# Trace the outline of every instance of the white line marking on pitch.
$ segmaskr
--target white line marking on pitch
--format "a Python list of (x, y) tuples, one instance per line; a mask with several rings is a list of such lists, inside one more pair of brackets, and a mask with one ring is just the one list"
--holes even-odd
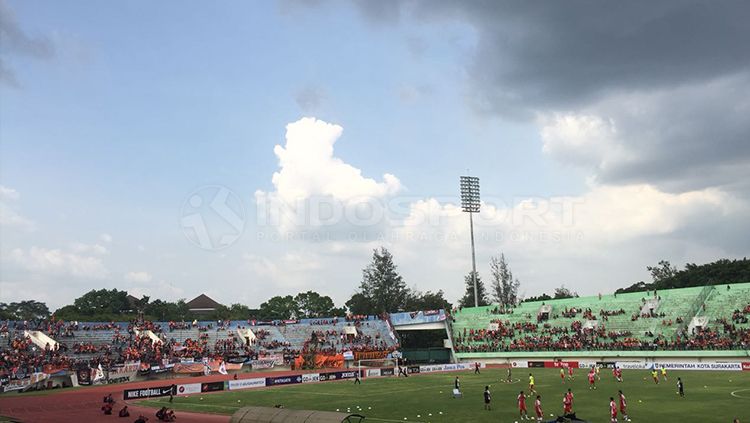
[(744, 399), (748, 399), (748, 397), (744, 397), (739, 395), (737, 395), (737, 393), (746, 391), (750, 391), (750, 388), (746, 388), (748, 389), (742, 389), (731, 392), (730, 395), (737, 398)]

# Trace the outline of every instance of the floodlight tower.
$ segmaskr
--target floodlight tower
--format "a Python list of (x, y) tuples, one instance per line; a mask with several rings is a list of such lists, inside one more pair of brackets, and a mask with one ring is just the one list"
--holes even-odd
[(478, 305), (478, 301), (475, 252), (473, 225), (473, 213), (478, 213), (480, 209), (480, 201), (479, 178), (470, 176), (460, 176), (461, 201), (462, 211), (469, 213), (470, 219), (471, 246), (472, 264), (472, 275), (474, 291), (474, 302), (476, 308)]

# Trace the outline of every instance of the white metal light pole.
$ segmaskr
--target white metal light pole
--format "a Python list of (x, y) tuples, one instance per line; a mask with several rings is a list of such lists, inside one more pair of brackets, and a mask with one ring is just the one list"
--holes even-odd
[(474, 306), (478, 307), (478, 301), (475, 252), (473, 226), (473, 213), (478, 213), (480, 209), (479, 178), (470, 176), (460, 176), (461, 204), (463, 212), (469, 213), (470, 219), (471, 246), (472, 258), (472, 276), (474, 291)]

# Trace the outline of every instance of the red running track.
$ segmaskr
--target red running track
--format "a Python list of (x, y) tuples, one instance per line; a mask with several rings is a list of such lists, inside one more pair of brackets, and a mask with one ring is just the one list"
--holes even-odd
[[(124, 402), (123, 397), (123, 390), (137, 388), (163, 386), (171, 384), (180, 384), (210, 382), (233, 380), (233, 376), (219, 375), (189, 377), (125, 383), (114, 385), (104, 385), (74, 389), (69, 389), (43, 395), (21, 395), (10, 393), (0, 395), (0, 415), (12, 417), (25, 423), (110, 422), (132, 423), (141, 414), (149, 418), (149, 423), (157, 422), (155, 415), (157, 409), (136, 405), (132, 401)], [(179, 423), (197, 423), (201, 422), (218, 423), (228, 423), (231, 417), (226, 415), (195, 413), (178, 411), (176, 415)], [(258, 373), (246, 373), (238, 374), (238, 379), (294, 375), (302, 372), (296, 371), (273, 371)], [(116, 401), (112, 415), (104, 415), (101, 410), (103, 397), (110, 393)], [(130, 413), (130, 418), (119, 418), (116, 413), (127, 403)], [(312, 372), (339, 371), (342, 369), (321, 369)]]

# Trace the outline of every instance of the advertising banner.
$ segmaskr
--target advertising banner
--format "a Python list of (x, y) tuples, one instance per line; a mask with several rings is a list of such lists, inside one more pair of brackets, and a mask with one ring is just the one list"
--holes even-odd
[(615, 363), (618, 368), (625, 370), (641, 370), (646, 368), (646, 363), (642, 361), (619, 361)]
[(176, 393), (176, 385), (169, 385), (160, 387), (144, 388), (128, 389), (123, 391), (124, 400), (139, 399), (144, 398), (159, 397), (173, 395)]
[(223, 381), (219, 381), (217, 382), (213, 382), (201, 383), (201, 392), (211, 392), (220, 391), (224, 390), (224, 383)]
[(442, 365), (422, 365), (424, 366), (420, 366), (420, 373), (427, 373), (444, 371), (444, 366)]
[(731, 363), (718, 363), (714, 362), (708, 363), (704, 362), (700, 363), (694, 362), (654, 362), (654, 367), (659, 368), (663, 367), (668, 370), (709, 370), (732, 371), (742, 371), (742, 364), (737, 362)]
[(193, 383), (191, 384), (185, 384), (177, 385), (177, 395), (184, 395), (200, 393), (201, 391), (201, 384), (199, 383)]
[(353, 379), (356, 375), (356, 371), (340, 371), (336, 372), (319, 373), (319, 381), (331, 381), (343, 379)]
[(742, 370), (745, 371), (750, 371), (750, 362), (742, 362)]
[(384, 368), (380, 369), (380, 375), (383, 376), (394, 376), (395, 374), (395, 369), (393, 368)]
[(291, 375), (293, 376), (271, 377), (266, 378), (266, 386), (271, 386), (293, 384), (302, 383), (302, 379), (301, 375)]
[(528, 363), (528, 367), (531, 368), (541, 368), (545, 367), (543, 361), (529, 361)]
[(381, 375), (381, 369), (366, 369), (366, 377), (380, 377)]
[(266, 378), (250, 378), (252, 379), (232, 380), (228, 381), (228, 390), (238, 390), (255, 388), (266, 387)]
[(410, 374), (416, 374), (420, 373), (420, 367), (418, 366), (408, 366), (407, 369), (407, 373)]
[(320, 375), (317, 373), (309, 373), (305, 374), (302, 374), (302, 383), (306, 383), (319, 382), (320, 380)]

